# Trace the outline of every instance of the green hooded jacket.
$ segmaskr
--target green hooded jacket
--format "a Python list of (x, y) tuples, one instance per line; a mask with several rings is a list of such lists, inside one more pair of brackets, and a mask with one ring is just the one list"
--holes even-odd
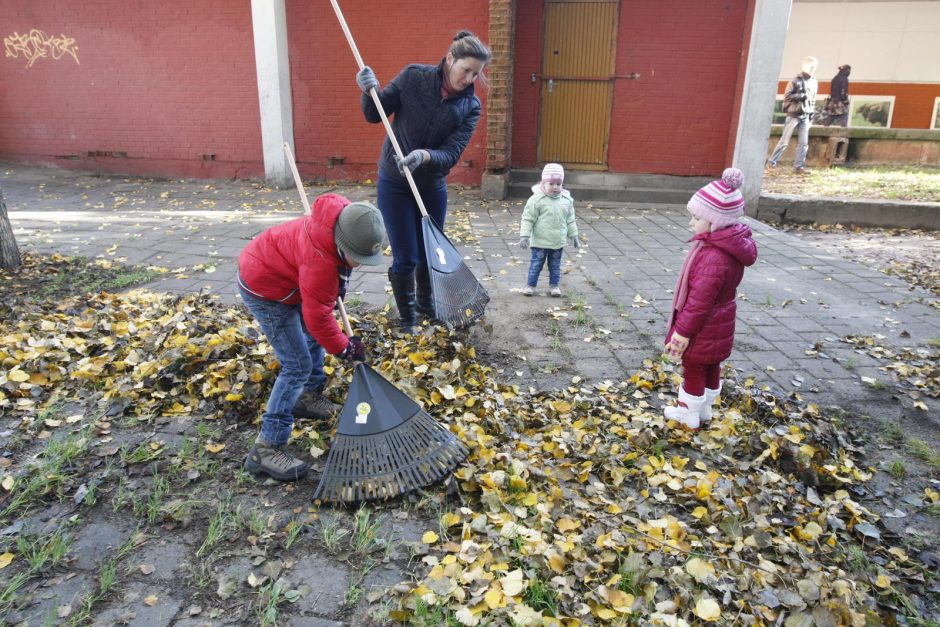
[(573, 200), (568, 190), (564, 190), (556, 197), (547, 196), (542, 190), (539, 183), (532, 187), (533, 194), (526, 203), (522, 216), (520, 237), (530, 237), (530, 247), (553, 249), (559, 249), (564, 247), (567, 240), (578, 236)]

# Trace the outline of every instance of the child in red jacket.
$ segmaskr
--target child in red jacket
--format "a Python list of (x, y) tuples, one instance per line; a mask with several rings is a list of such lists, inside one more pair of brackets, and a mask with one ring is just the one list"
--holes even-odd
[(744, 201), (739, 189), (743, 182), (743, 173), (734, 167), (724, 170), (721, 181), (714, 181), (697, 191), (686, 206), (692, 217), (689, 224), (693, 232), (692, 245), (683, 264), (674, 294), (671, 319), (666, 341), (666, 352), (673, 361), (681, 360), (684, 378), (678, 393), (678, 406), (665, 408), (665, 417), (693, 429), (712, 418), (711, 407), (721, 391), (721, 363), (731, 355), (733, 345), (736, 311), (736, 289), (742, 279), (745, 267), (753, 265), (757, 258), (757, 248), (750, 229), (738, 221), (744, 213)]
[(296, 480), (308, 473), (309, 465), (285, 451), (295, 417), (329, 418), (338, 408), (325, 397), (323, 390), (326, 380), (323, 370), (324, 351), (351, 361), (365, 360), (365, 348), (359, 337), (348, 338), (339, 327), (333, 313), (338, 296), (343, 296), (351, 269), (360, 265), (378, 265), (382, 259), (382, 243), (385, 237), (384, 224), (379, 210), (368, 202), (353, 203), (338, 194), (324, 194), (315, 199), (311, 214), (267, 229), (246, 246), (238, 258), (238, 284), (243, 302), (258, 322), (281, 365), (263, 415), (261, 431), (244, 464), (245, 471), (266, 474), (278, 480)]

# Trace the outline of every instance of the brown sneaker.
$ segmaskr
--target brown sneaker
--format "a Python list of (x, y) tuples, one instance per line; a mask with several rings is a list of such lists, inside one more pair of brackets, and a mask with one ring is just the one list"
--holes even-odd
[(287, 452), (285, 446), (271, 446), (257, 442), (248, 454), (244, 463), (244, 470), (253, 474), (264, 473), (275, 479), (283, 481), (295, 481), (305, 476), (309, 470), (309, 465)]
[(340, 405), (333, 403), (321, 392), (316, 392), (305, 390), (300, 397), (294, 407), (292, 413), (295, 418), (300, 419), (315, 419), (326, 420), (331, 418), (341, 409)]

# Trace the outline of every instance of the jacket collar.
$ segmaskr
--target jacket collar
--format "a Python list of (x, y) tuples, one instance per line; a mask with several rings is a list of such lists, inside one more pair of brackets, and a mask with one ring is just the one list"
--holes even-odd
[[(444, 82), (444, 74), (446, 61), (446, 57), (443, 57), (437, 66), (435, 73), (437, 93), (441, 93)], [(458, 92), (454, 92), (448, 95), (444, 100), (453, 100), (465, 97), (469, 97), (475, 95), (474, 85), (472, 82), (468, 87)]]

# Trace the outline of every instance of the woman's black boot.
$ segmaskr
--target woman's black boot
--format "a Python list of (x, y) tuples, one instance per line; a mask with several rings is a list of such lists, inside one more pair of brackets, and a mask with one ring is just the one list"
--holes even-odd
[(429, 320), (434, 320), (435, 316), (429, 270), (427, 266), (418, 266), (415, 274), (416, 282), (416, 309), (418, 315)]
[(414, 272), (407, 275), (398, 275), (389, 270), (388, 275), (399, 314), (399, 321), (402, 331), (408, 333), (413, 333), (416, 325), (416, 293), (415, 276)]

